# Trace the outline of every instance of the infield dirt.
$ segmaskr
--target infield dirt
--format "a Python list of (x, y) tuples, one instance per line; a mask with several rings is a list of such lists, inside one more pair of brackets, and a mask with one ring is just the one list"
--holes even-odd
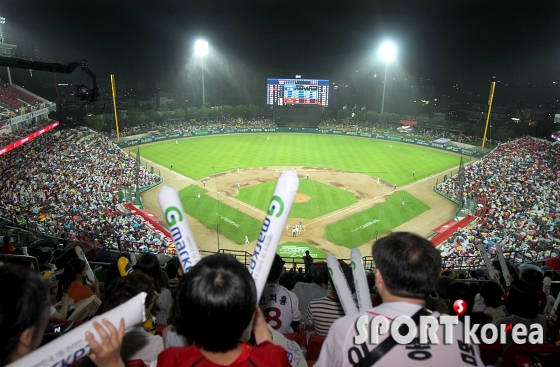
[[(323, 238), (324, 227), (370, 207), (385, 200), (386, 196), (395, 192), (392, 183), (382, 181), (378, 184), (376, 178), (357, 173), (310, 167), (278, 167), (279, 172), (296, 169), (300, 180), (305, 180), (309, 173), (309, 178), (353, 193), (358, 202), (352, 205), (311, 220), (296, 218), (288, 218), (287, 225), (294, 226), (301, 221), (306, 229), (298, 235), (297, 241), (307, 243), (327, 253), (332, 253), (341, 258), (350, 258), (350, 249)], [(234, 208), (259, 220), (264, 218), (265, 212), (234, 198), (238, 194), (237, 182), (243, 187), (262, 183), (277, 179), (276, 166), (237, 170), (219, 173), (196, 181), (141, 157), (142, 163), (148, 162), (154, 169), (160, 170), (164, 185), (169, 185), (179, 190), (193, 184), (204, 188), (202, 180), (206, 181), (206, 193)], [(447, 171), (421, 179), (401, 187), (397, 187), (396, 191), (405, 190), (429, 206), (429, 210), (394, 229), (394, 231), (410, 231), (425, 237), (429, 236), (434, 228), (453, 218), (456, 211), (456, 204), (435, 193), (432, 188), (436, 181), (442, 182)], [(217, 232), (189, 216), (189, 222), (198, 246), (201, 250), (218, 251)], [(161, 212), (157, 199), (160, 184), (142, 194), (145, 207), (160, 217)], [(252, 253), (255, 243), (239, 245), (221, 235), (219, 239), (221, 249), (245, 251)], [(358, 247), (364, 256), (371, 254), (371, 242)], [(294, 240), (290, 232), (285, 230), (280, 243)], [(305, 200), (305, 195), (299, 194), (298, 200)], [(451, 169), (456, 171), (458, 167)]]

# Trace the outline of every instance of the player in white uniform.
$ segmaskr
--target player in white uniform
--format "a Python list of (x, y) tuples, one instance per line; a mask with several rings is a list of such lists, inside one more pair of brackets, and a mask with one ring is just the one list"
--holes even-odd
[(278, 284), (280, 277), (283, 272), (284, 263), (279, 255), (276, 254), (270, 271), (264, 291), (259, 302), (259, 306), (263, 312), (265, 318), (268, 324), (274, 329), (282, 334), (291, 333), (297, 329), (301, 316), (298, 305), (298, 299), (296, 295), (282, 286)]
[[(394, 366), (485, 366), (480, 358), (480, 352), (477, 345), (463, 343), (463, 324), (452, 325), (453, 335), (452, 344), (444, 344), (444, 327), (440, 326), (437, 332), (439, 344), (420, 344), (417, 338), (407, 345), (392, 344), (389, 332), (379, 335), (378, 343), (371, 343), (370, 336), (361, 344), (356, 345), (353, 338), (359, 334), (356, 327), (356, 320), (363, 315), (368, 316), (367, 329), (369, 333), (371, 319), (376, 316), (383, 315), (390, 321), (398, 316), (405, 315), (412, 316), (422, 309), (425, 313), (425, 299), (432, 291), (441, 269), (441, 259), (438, 252), (429, 241), (411, 233), (396, 232), (378, 241), (373, 245), (372, 256), (377, 267), (376, 276), (376, 287), (384, 303), (369, 310), (362, 310), (357, 314), (346, 316), (338, 320), (331, 326), (317, 362), (315, 366), (319, 367)], [(430, 315), (439, 318), (440, 314), (436, 312)]]

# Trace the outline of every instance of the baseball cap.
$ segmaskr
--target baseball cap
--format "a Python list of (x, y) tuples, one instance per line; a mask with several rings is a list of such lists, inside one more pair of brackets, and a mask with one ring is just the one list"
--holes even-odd
[(3, 238), (3, 242), (6, 243), (12, 242), (11, 241), (12, 238), (14, 238), (10, 235), (5, 235)]

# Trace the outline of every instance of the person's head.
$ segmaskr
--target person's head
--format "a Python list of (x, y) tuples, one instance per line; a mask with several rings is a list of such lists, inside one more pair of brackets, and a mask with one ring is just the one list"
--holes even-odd
[(381, 296), (386, 295), (423, 300), (432, 292), (441, 268), (441, 258), (439, 253), (429, 241), (417, 235), (406, 232), (396, 232), (377, 241), (373, 246), (372, 253), (377, 269), (376, 278), (376, 288)]
[(292, 290), (294, 287), (296, 282), (295, 281), (295, 274), (291, 272), (284, 272), (286, 273), (282, 274), (279, 280), (279, 284), (288, 289), (288, 290)]
[(153, 282), (149, 276), (138, 270), (134, 270), (129, 274), (123, 277), (118, 277), (113, 280), (105, 292), (105, 298), (103, 302), (104, 310), (106, 312), (117, 307), (131, 299), (143, 291), (147, 293), (145, 304), (145, 307), (148, 313), (156, 299)]
[(39, 273), (18, 265), (6, 264), (0, 267), (0, 295), (0, 331), (0, 365), (4, 366), (28, 354), (39, 346), (49, 318), (50, 304), (49, 291), (45, 282)]
[(178, 273), (178, 266), (174, 263), (167, 263), (167, 264), (164, 270), (168, 277), (168, 279), (174, 279), (177, 277)]
[(306, 256), (309, 256), (310, 254), (310, 253), (307, 249), (305, 252)]
[(161, 292), (161, 289), (165, 287), (165, 282), (162, 269), (156, 256), (151, 254), (147, 254), (139, 258), (134, 268), (135, 269), (139, 270), (153, 278), (154, 286), (157, 293)]
[(464, 282), (455, 281), (448, 287), (447, 292), (447, 296), (449, 300), (450, 305), (454, 305), (455, 301), (460, 300), (464, 300), (467, 305), (467, 309), (464, 315), (470, 315), (472, 311), (474, 305), (474, 301), (476, 294), (471, 288), (471, 287)]
[(80, 259), (75, 258), (66, 262), (64, 266), (64, 271), (59, 279), (57, 297), (56, 297), (59, 302), (62, 296), (67, 290), (69, 286), (73, 281), (82, 279), (86, 274), (86, 265), (84, 261)]
[(486, 282), (481, 286), (480, 294), (483, 299), (486, 306), (496, 308), (504, 304), (503, 298), (503, 293), (502, 289), (500, 285), (494, 282)]
[(284, 266), (284, 262), (281, 257), (277, 254), (276, 253), (269, 273), (267, 279), (268, 282), (278, 282), (283, 270)]
[(247, 268), (231, 255), (227, 254), (215, 254), (201, 259), (180, 281), (176, 290), (176, 303), (179, 310), (176, 325), (179, 334), (193, 340), (204, 349), (214, 352), (226, 352), (236, 347), (243, 332), (251, 320), (257, 303), (255, 283)]
[(61, 257), (63, 253), (63, 250), (61, 249), (56, 249), (53, 253), (53, 259), (55, 260)]
[(10, 235), (5, 235), (3, 238), (3, 243), (6, 244), (10, 243), (12, 239), (12, 236)]
[(506, 304), (508, 311), (512, 314), (522, 318), (533, 319), (537, 317), (538, 313), (538, 297), (536, 292), (532, 285), (525, 281), (521, 280), (516, 280), (511, 283), (508, 294), (508, 298)]
[(528, 268), (530, 269), (524, 269), (521, 274), (520, 278), (533, 286), (535, 290), (542, 290), (543, 286), (543, 279), (544, 281), (543, 273), (535, 269)]
[(320, 286), (327, 285), (328, 285), (328, 271), (326, 270), (320, 270), (322, 271), (318, 271), (314, 272), (313, 277), (313, 283), (314, 283)]
[(440, 276), (436, 281), (435, 285), (434, 290), (438, 297), (444, 299), (448, 299), (447, 291), (449, 287), (453, 282), (453, 280), (447, 276)]
[(52, 257), (50, 251), (44, 251), (46, 252), (41, 251), (38, 256), (37, 259), (39, 264), (48, 264)]

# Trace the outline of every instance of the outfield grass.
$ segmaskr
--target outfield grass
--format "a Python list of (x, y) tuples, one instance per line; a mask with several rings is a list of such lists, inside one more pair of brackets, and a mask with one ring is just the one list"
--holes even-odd
[[(387, 201), (376, 205), (368, 209), (325, 227), (324, 237), (336, 243), (351, 249), (362, 245), (375, 239), (377, 230), (377, 236), (380, 236), (398, 226), (408, 221), (431, 208), (405, 191), (401, 191), (387, 197)], [(404, 207), (401, 201), (404, 196), (405, 202)]]
[[(253, 133), (181, 139), (177, 146), (173, 140), (147, 146), (140, 147), (140, 155), (166, 167), (173, 163), (174, 170), (188, 177), (198, 180), (216, 173), (242, 168), (285, 166), (308, 166), (362, 173), (401, 186), (413, 181), (412, 171), (416, 171), (415, 178), (420, 179), (459, 165), (459, 157), (446, 152), (414, 145), (366, 138), (343, 136), (311, 134), (284, 134), (280, 133), (262, 134)], [(469, 157), (463, 157), (465, 163)]]
[[(226, 237), (238, 244), (243, 244), (245, 239), (246, 234), (250, 241), (256, 241), (263, 223), (225, 204), (206, 194), (206, 191), (194, 185), (190, 185), (179, 192), (180, 198), (186, 213), (210, 228), (216, 230), (216, 225), (219, 224), (219, 232)], [(201, 199), (196, 198), (199, 191), (201, 195)]]
[[(312, 180), (306, 179), (301, 179), (299, 183), (298, 193), (308, 195), (311, 199), (306, 202), (294, 203), (289, 214), (289, 218), (295, 218), (312, 219), (347, 206), (358, 202), (353, 193), (339, 189), (335, 187)], [(255, 185), (240, 189), (236, 198), (264, 211), (267, 210), (277, 181), (271, 181), (266, 183)]]

